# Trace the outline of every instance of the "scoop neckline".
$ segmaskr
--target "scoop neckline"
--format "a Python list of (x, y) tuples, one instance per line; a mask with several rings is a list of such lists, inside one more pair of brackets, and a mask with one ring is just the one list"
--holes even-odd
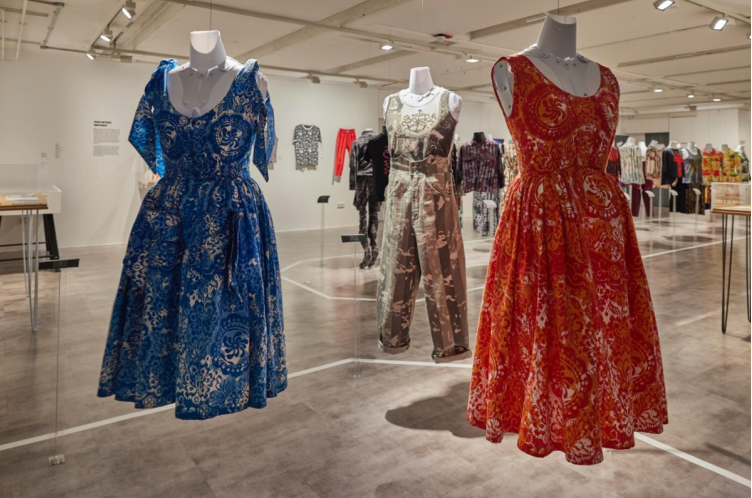
[(590, 61), (597, 65), (599, 73), (599, 84), (596, 90), (590, 95), (580, 96), (567, 91), (561, 88), (542, 72), (528, 56), (524, 54), (519, 54), (530, 64), (547, 83), (566, 95), (580, 99), (591, 99), (597, 96), (601, 91), (604, 85), (603, 70), (603, 66), (599, 63), (595, 61)]
[[(435, 84), (434, 87), (426, 93), (432, 92), (435, 90), (437, 90), (436, 94), (431, 97), (430, 99), (423, 101), (418, 105), (414, 105), (409, 103), (404, 100), (402, 95), (402, 91), (398, 92), (397, 93), (398, 98), (403, 105), (413, 108), (417, 108), (422, 107), (432, 102), (440, 95), (441, 95), (444, 88)], [(410, 94), (409, 90), (407, 93)]]
[(185, 118), (191, 120), (197, 120), (217, 111), (234, 91), (239, 77), (247, 68), (247, 66), (251, 59), (242, 64), (242, 69), (236, 73), (230, 86), (221, 100), (213, 107), (200, 115), (193, 117), (185, 115), (178, 110), (171, 99), (167, 83), (168, 72), (178, 66), (177, 60), (171, 59), (170, 68), (165, 73), (165, 95), (172, 111)]

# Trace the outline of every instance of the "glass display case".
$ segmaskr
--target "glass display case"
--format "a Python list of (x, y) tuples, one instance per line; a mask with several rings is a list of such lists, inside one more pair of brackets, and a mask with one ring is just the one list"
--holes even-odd
[(750, 208), (751, 196), (751, 187), (750, 183), (733, 183), (719, 182), (711, 184), (711, 206), (713, 210), (724, 208)]

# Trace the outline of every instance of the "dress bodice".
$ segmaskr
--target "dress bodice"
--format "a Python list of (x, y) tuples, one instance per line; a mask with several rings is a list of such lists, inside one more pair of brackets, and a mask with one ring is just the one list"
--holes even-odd
[(436, 95), (430, 101), (423, 103), (419, 106), (411, 106), (404, 103), (398, 94), (391, 95), (387, 106), (386, 119), (389, 146), (392, 164), (404, 164), (437, 161), (448, 168), (448, 157), (451, 151), (457, 121), (451, 114), (449, 107), (449, 99), (450, 91), (440, 88)]
[(258, 87), (256, 77), (259, 67), (257, 60), (248, 60), (235, 78), (225, 97), (213, 108), (204, 114), (194, 118), (183, 115), (174, 108), (167, 93), (167, 73), (178, 64), (173, 58), (162, 61), (153, 74), (139, 103), (129, 139), (153, 171), (164, 177), (178, 176), (206, 180), (249, 175), (248, 166), (253, 148), (253, 162), (268, 181), (267, 167), (274, 145), (273, 112), (269, 96), (265, 98)]
[(518, 54), (500, 59), (507, 61), (514, 75), (513, 98), (513, 108), (509, 115), (505, 115), (507, 124), (517, 148), (521, 173), (545, 173), (573, 167), (605, 169), (618, 122), (618, 106), (620, 90), (616, 78), (609, 69), (599, 65), (601, 80), (599, 88), (594, 95), (582, 97), (576, 96), (561, 89), (543, 75), (540, 71), (526, 56)]

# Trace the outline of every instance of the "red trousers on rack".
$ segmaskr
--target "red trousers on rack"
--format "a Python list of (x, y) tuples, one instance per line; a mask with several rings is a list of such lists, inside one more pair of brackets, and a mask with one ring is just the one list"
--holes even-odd
[(343, 173), (346, 153), (351, 153), (352, 144), (356, 139), (356, 133), (354, 129), (339, 129), (337, 136), (336, 145), (335, 160), (334, 173), (335, 179), (339, 180)]

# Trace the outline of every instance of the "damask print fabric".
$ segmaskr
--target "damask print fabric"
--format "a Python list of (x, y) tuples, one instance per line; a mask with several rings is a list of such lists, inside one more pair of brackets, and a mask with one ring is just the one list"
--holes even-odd
[(260, 408), (287, 387), (287, 375), (280, 275), (272, 217), (257, 182), (250, 177), (249, 162), (253, 148), (253, 162), (267, 180), (267, 166), (275, 141), (270, 99), (263, 97), (256, 83), (257, 63), (250, 59), (238, 74), (224, 99), (207, 113), (193, 119), (180, 114), (170, 103), (165, 84), (168, 71), (177, 66), (176, 60), (163, 60), (149, 81), (136, 113), (129, 139), (151, 169), (163, 177), (146, 195), (130, 235), (114, 305), (97, 394), (134, 403), (136, 408), (150, 408), (175, 403), (175, 416), (182, 419), (205, 419), (251, 408)]
[(307, 169), (317, 169), (319, 158), (319, 145), (322, 141), (320, 128), (314, 125), (308, 125), (300, 124), (295, 127), (293, 135), (293, 144), (295, 152), (296, 168), (300, 170)]
[(519, 168), (516, 144), (512, 141), (511, 141), (505, 144), (503, 152), (504, 174), (505, 180), (505, 184), (501, 191), (501, 205), (502, 212), (506, 201), (507, 193), (511, 184), (519, 174)]
[(395, 354), (406, 351), (410, 345), (410, 328), (419, 280), (423, 279), (426, 305), (434, 348), (431, 356), (435, 362), (453, 361), (469, 357), (465, 257), (449, 161), (457, 121), (448, 110), (449, 91), (440, 88), (434, 98), (417, 108), (404, 104), (398, 93), (387, 98), (386, 125), (389, 138), (391, 165), (386, 197), (385, 222), (377, 297), (377, 324), (379, 332), (379, 346), (384, 352)]
[(619, 87), (615, 76), (601, 65), (601, 88), (591, 97), (577, 97), (562, 90), (545, 78), (527, 57), (519, 55), (506, 58), (514, 75), (513, 108), (506, 121), (519, 152), (520, 176), (512, 183), (492, 251), (480, 315), (467, 414), (472, 425), (485, 429), (487, 440), (499, 443), (507, 432), (518, 433), (517, 446), (523, 451), (538, 458), (559, 450), (574, 464), (595, 464), (603, 461), (602, 448), (626, 449), (634, 446), (634, 432), (660, 433), (667, 422), (666, 399), (658, 334), (646, 277), (626, 196), (604, 170), (618, 122)]

